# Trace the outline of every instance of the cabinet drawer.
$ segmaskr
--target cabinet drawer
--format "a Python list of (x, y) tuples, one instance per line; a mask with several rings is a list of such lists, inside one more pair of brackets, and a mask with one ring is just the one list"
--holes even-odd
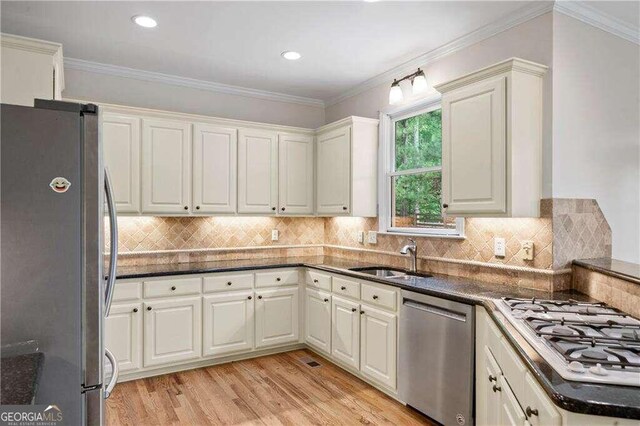
[(306, 272), (306, 282), (309, 286), (324, 290), (331, 291), (331, 276), (313, 271), (310, 270)]
[(362, 301), (372, 305), (383, 307), (395, 311), (397, 304), (396, 306), (397, 295), (395, 291), (379, 287), (366, 284), (362, 284), (361, 291), (361, 297)]
[(360, 285), (358, 282), (344, 279), (337, 277), (333, 277), (332, 291), (339, 294), (353, 298), (358, 299), (360, 298)]
[(113, 302), (130, 301), (138, 300), (142, 298), (142, 282), (116, 282), (113, 298)]
[(298, 270), (279, 270), (272, 272), (260, 272), (255, 274), (255, 279), (256, 287), (268, 287), (281, 286), (294, 285), (298, 284)]
[(253, 286), (254, 274), (240, 274), (238, 275), (218, 275), (204, 277), (203, 282), (203, 291), (206, 292), (230, 291), (244, 289), (251, 289)]
[(201, 278), (186, 278), (184, 279), (156, 280), (144, 282), (144, 297), (147, 298), (173, 296), (178, 296), (195, 294), (199, 294), (201, 289)]

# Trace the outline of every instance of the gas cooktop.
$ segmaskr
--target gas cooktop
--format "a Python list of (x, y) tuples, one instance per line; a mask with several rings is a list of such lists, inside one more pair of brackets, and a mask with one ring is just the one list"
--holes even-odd
[(567, 380), (636, 386), (640, 386), (640, 320), (639, 320), (603, 303), (580, 302), (573, 300), (560, 301), (551, 300), (503, 298), (498, 303), (498, 307), (511, 323), (558, 373)]

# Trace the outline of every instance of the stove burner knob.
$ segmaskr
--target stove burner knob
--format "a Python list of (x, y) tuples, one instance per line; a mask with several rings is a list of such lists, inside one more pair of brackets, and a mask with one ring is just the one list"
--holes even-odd
[(575, 373), (584, 373), (585, 371), (585, 369), (582, 363), (577, 361), (573, 361), (569, 363), (568, 368), (571, 371)]
[(596, 366), (592, 367), (589, 368), (589, 371), (593, 374), (600, 376), (606, 376), (609, 374), (607, 370), (605, 368), (604, 369), (600, 363), (597, 363)]

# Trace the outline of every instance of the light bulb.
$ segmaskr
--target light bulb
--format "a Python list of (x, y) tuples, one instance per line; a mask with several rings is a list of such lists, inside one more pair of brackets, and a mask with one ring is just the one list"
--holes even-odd
[(137, 15), (133, 17), (132, 18), (133, 22), (140, 26), (144, 27), (145, 28), (153, 28), (157, 26), (157, 22), (152, 18), (148, 16), (141, 15)]
[(424, 72), (420, 71), (418, 75), (413, 79), (412, 86), (412, 92), (413, 94), (417, 94), (425, 91), (429, 88), (428, 87), (427, 81)]
[(391, 87), (389, 94), (389, 104), (393, 105), (398, 103), (402, 101), (403, 99), (403, 95), (402, 90), (398, 83), (394, 81), (394, 82)]

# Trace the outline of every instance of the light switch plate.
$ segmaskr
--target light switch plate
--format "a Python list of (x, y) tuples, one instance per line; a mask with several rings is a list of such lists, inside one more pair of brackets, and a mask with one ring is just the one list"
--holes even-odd
[(532, 241), (522, 241), (521, 246), (522, 244), (522, 259), (530, 261), (533, 260), (534, 256), (534, 242)]
[(504, 238), (496, 238), (498, 237), (494, 238), (494, 255), (497, 257), (505, 257), (506, 253), (506, 243)]
[(363, 231), (358, 231), (357, 234), (357, 239), (358, 243), (359, 243), (363, 244), (364, 242), (365, 236), (365, 232)]
[(277, 229), (273, 229), (271, 235), (272, 242), (273, 241), (278, 241), (279, 237), (279, 231)]
[(377, 244), (377, 232), (375, 231), (369, 231), (368, 234), (368, 243), (371, 244)]

